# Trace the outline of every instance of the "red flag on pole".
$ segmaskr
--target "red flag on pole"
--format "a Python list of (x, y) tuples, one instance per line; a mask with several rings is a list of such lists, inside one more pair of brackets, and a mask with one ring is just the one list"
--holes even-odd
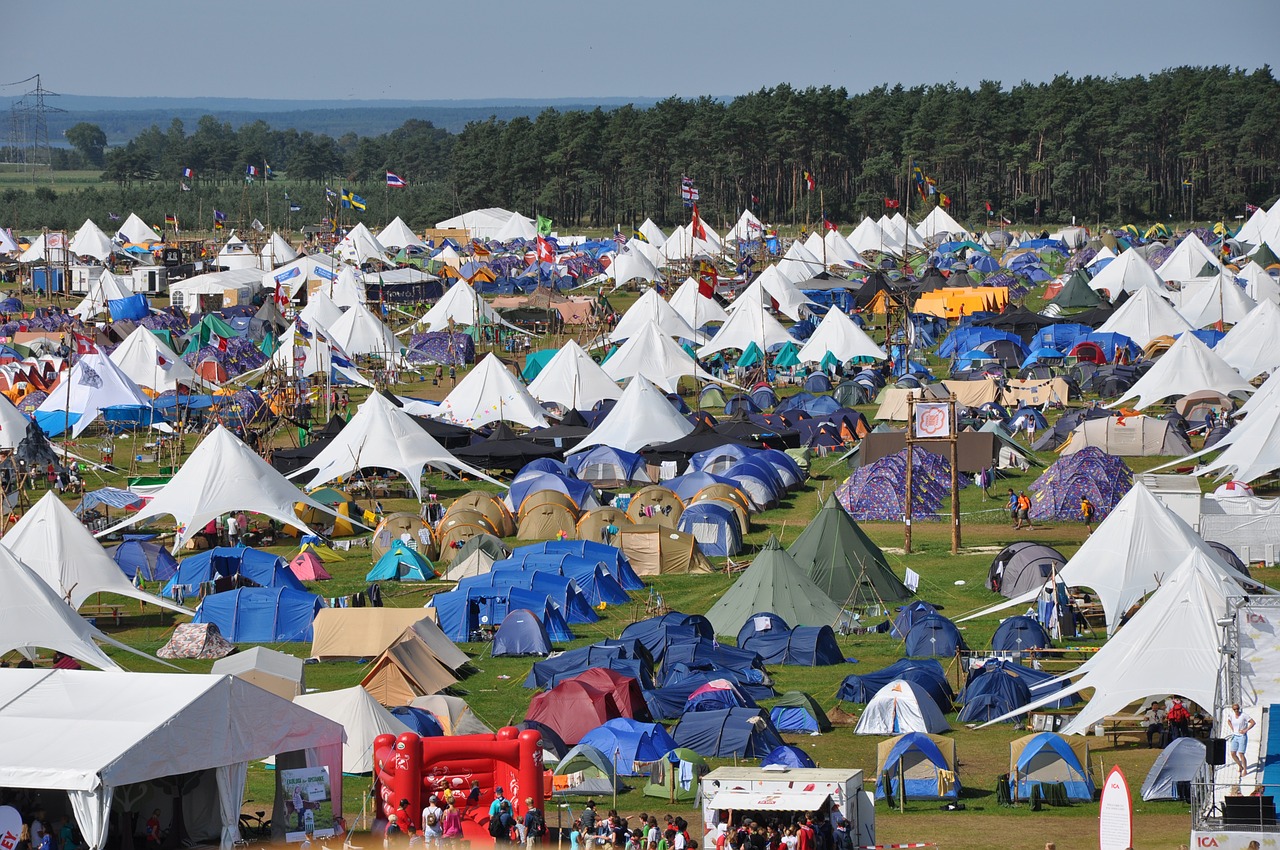
[(213, 334), (211, 339), (216, 340), (216, 347), (220, 352), (224, 352), (228, 350), (228, 340), (216, 334)]
[(75, 333), (74, 337), (76, 345), (76, 355), (83, 355), (91, 353), (99, 353), (95, 343), (90, 337)]
[(712, 264), (702, 260), (699, 264), (698, 281), (698, 286), (699, 294), (703, 297), (709, 298), (713, 297), (718, 281), (718, 273), (716, 267)]
[(555, 253), (550, 242), (539, 235), (536, 242), (536, 255), (539, 262), (553, 263), (555, 260)]
[(887, 208), (896, 209), (900, 207), (900, 200), (892, 198), (884, 198), (884, 206)]
[(692, 205), (692, 220), (691, 229), (693, 237), (706, 240), (706, 232), (700, 217), (697, 202)]

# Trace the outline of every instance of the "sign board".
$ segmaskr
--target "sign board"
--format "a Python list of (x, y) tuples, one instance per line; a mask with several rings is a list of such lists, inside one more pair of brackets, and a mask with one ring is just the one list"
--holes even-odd
[(0, 811), (0, 850), (15, 850), (19, 842), (23, 824), (23, 818), (16, 808), (9, 806), (1, 806)]
[(1130, 792), (1123, 772), (1119, 766), (1115, 766), (1107, 777), (1101, 793), (1099, 817), (1099, 850), (1128, 850), (1132, 845), (1132, 830), (1133, 812)]
[(1280, 834), (1241, 831), (1237, 832), (1229, 832), (1221, 830), (1193, 830), (1191, 834), (1191, 850), (1280, 850)]
[(917, 402), (914, 406), (914, 433), (916, 438), (923, 439), (934, 439), (950, 437), (951, 430), (950, 404), (946, 402)]
[(280, 771), (281, 786), (283, 791), (286, 817), (285, 836), (288, 842), (302, 841), (307, 833), (318, 839), (335, 835), (333, 810), (328, 770), (324, 767), (314, 767), (284, 770)]

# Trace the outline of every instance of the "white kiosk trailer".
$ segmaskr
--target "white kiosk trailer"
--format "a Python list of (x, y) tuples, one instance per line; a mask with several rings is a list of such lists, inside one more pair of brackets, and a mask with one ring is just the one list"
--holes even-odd
[(835, 805), (849, 822), (855, 845), (876, 845), (874, 799), (872, 793), (863, 789), (863, 771), (855, 769), (720, 767), (703, 776), (700, 784), (705, 848), (713, 848), (720, 823), (727, 823), (732, 830), (744, 820), (757, 820), (789, 815), (829, 818)]

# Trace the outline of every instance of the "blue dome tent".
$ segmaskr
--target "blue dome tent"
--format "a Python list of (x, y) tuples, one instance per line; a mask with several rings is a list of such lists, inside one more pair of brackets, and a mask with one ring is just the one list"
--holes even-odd
[(784, 744), (770, 751), (761, 761), (761, 767), (778, 766), (789, 768), (815, 768), (816, 764), (810, 756), (797, 746)]
[(163, 590), (164, 595), (171, 596), (177, 586), (193, 588), (216, 579), (240, 576), (259, 587), (284, 587), (305, 593), (305, 587), (288, 568), (286, 560), (277, 555), (243, 546), (232, 547), (217, 547), (186, 558), (178, 564), (178, 569)]
[[(875, 799), (897, 798), (903, 791), (906, 800), (924, 800), (957, 799), (961, 791), (957, 768), (955, 739), (919, 732), (912, 732), (887, 740), (878, 745)], [(887, 777), (889, 788), (884, 786)]]
[(758, 708), (733, 708), (725, 710), (692, 712), (683, 715), (673, 731), (673, 737), (678, 745), (692, 750), (705, 758), (761, 758), (784, 743), (764, 713)]
[(625, 717), (611, 719), (583, 736), (579, 745), (593, 746), (616, 761), (618, 775), (629, 776), (644, 775), (648, 773), (648, 765), (661, 759), (677, 748), (677, 744), (665, 728), (658, 724), (644, 722)]
[(715, 557), (734, 556), (742, 550), (742, 532), (737, 515), (731, 507), (713, 500), (707, 499), (689, 504), (682, 513), (677, 523), (677, 530), (693, 535), (703, 554)]
[(493, 657), (508, 656), (547, 656), (552, 650), (552, 643), (542, 623), (533, 612), (527, 609), (512, 610), (506, 615), (494, 636), (491, 646), (491, 653)]
[(205, 596), (197, 610), (193, 623), (213, 623), (228, 641), (239, 643), (309, 642), (313, 639), (312, 621), (324, 604), (320, 596), (286, 587), (246, 587)]
[(955, 624), (944, 616), (935, 613), (928, 615), (916, 622), (908, 633), (905, 640), (905, 654), (914, 657), (954, 657), (958, 650), (967, 648)]
[(1014, 616), (1003, 620), (994, 633), (991, 644), (993, 650), (999, 652), (1023, 652), (1033, 649), (1042, 649), (1052, 646), (1051, 638), (1042, 625), (1033, 618), (1025, 616)]

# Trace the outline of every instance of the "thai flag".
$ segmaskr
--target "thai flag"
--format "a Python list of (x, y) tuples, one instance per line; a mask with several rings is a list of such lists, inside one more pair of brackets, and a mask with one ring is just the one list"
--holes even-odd
[(403, 178), (389, 171), (386, 174), (386, 184), (388, 187), (399, 188), (407, 187), (407, 183)]

